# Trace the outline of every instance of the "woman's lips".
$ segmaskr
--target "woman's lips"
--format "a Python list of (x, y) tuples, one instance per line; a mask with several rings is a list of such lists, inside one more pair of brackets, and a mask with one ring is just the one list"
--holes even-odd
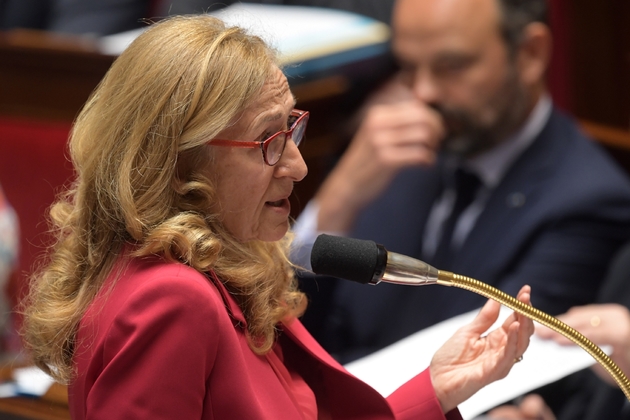
[(274, 201), (269, 201), (265, 203), (268, 206), (277, 211), (282, 211), (280, 212), (289, 214), (291, 206), (288, 198), (285, 198)]
[(268, 205), (275, 207), (281, 207), (286, 199), (282, 199), (275, 201), (271, 202), (267, 202)]

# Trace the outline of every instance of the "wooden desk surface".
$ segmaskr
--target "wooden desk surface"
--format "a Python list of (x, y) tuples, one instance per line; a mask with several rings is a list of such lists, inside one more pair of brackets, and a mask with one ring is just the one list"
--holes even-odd
[(44, 400), (21, 397), (14, 397), (0, 399), (0, 420), (70, 420), (70, 414), (67, 404), (65, 406)]
[[(67, 387), (54, 383), (50, 390), (41, 398), (18, 397), (4, 398), (0, 398), (0, 420), (70, 420), (67, 396)], [(12, 372), (16, 365), (14, 362), (0, 366), (0, 380), (10, 380), (12, 377)]]

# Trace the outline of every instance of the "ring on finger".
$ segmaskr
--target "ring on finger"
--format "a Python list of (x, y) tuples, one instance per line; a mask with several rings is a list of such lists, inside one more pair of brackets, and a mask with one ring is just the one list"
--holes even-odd
[(595, 315), (590, 319), (590, 325), (594, 327), (598, 327), (601, 323), (601, 319), (599, 316)]

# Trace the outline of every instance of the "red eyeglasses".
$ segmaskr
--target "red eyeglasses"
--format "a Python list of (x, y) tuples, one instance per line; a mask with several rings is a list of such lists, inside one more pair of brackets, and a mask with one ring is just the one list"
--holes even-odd
[(279, 162), (285, 148), (288, 139), (292, 139), (298, 147), (303, 139), (310, 112), (293, 109), (288, 119), (288, 125), (289, 129), (285, 131), (279, 131), (261, 142), (257, 141), (244, 141), (213, 139), (207, 144), (219, 146), (245, 148), (253, 148), (260, 147), (263, 155), (264, 162), (269, 166), (273, 166)]

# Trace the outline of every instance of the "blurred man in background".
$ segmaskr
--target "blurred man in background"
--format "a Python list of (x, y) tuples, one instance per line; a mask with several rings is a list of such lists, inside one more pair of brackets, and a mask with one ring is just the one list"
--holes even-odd
[[(612, 255), (630, 236), (630, 184), (626, 175), (600, 147), (581, 133), (575, 122), (553, 106), (544, 81), (551, 54), (551, 32), (546, 22), (547, 8), (545, 0), (399, 0), (394, 4), (392, 48), (402, 70), (368, 105), (363, 121), (344, 155), (297, 222), (298, 244), (306, 249), (320, 231), (381, 242), (389, 250), (424, 260), (437, 268), (467, 275), (514, 295), (523, 284), (531, 284), (533, 306), (555, 315), (594, 300)], [(326, 347), (343, 362), (359, 358), (431, 325), (481, 306), (484, 298), (468, 291), (442, 287), (412, 288), (385, 284), (375, 287), (308, 279), (302, 282), (313, 302), (305, 323)]]

